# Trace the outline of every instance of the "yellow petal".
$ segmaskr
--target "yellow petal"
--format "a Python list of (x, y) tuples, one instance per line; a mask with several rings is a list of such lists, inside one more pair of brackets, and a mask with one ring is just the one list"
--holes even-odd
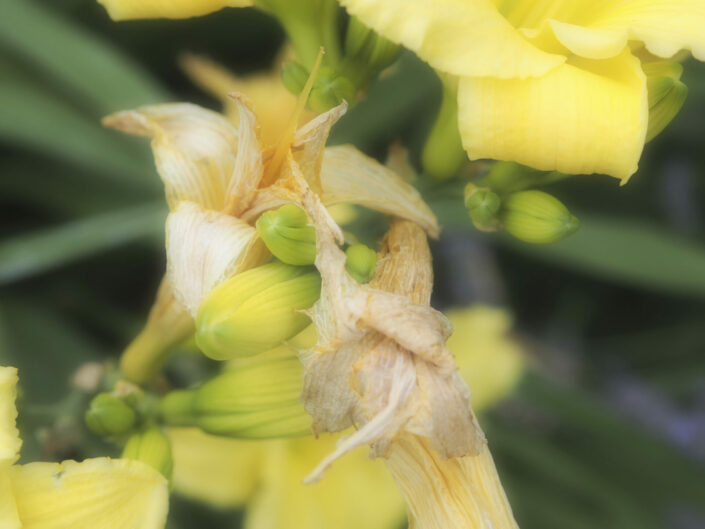
[[(274, 145), (282, 136), (288, 123), (288, 119), (295, 111), (297, 98), (286, 89), (281, 80), (281, 73), (278, 69), (245, 77), (237, 77), (221, 65), (202, 57), (187, 54), (180, 63), (191, 79), (202, 88), (221, 100), (225, 106), (225, 114), (232, 123), (239, 123), (239, 111), (236, 103), (227, 95), (234, 92), (243, 93), (251, 103), (259, 124), (261, 141), (266, 146)], [(315, 116), (309, 110), (303, 110), (299, 124), (306, 123)], [(276, 64), (282, 64), (277, 59)]]
[(251, 0), (98, 0), (106, 9), (113, 20), (119, 20), (143, 18), (186, 18), (206, 14), (227, 7), (244, 7), (252, 5)]
[(471, 528), (476, 529), (518, 529), (510, 506), (498, 477), (489, 449), (485, 446), (479, 455), (447, 459), (440, 457), (424, 438), (406, 434), (393, 443), (387, 464), (408, 503), (411, 521), (410, 526), (425, 529)]
[(15, 404), (17, 393), (16, 387), (18, 380), (17, 372), (16, 368), (0, 366), (0, 472), (4, 464), (13, 463), (18, 457), (21, 444), (21, 440), (16, 425), (17, 412)]
[(523, 78), (542, 75), (562, 63), (565, 58), (544, 52), (531, 44), (501, 15), (490, 0), (459, 1), (455, 0), (386, 0), (382, 2), (375, 0), (342, 0), (341, 4), (353, 15), (385, 37), (410, 49), (435, 68), (448, 73), (461, 76), (491, 76), (501, 78)]
[(521, 347), (507, 336), (511, 326), (511, 319), (506, 311), (496, 308), (478, 306), (470, 308), (450, 310), (447, 315), (455, 330), (446, 344), (454, 354), (461, 375), (471, 389), (471, 402), (474, 410), (480, 411), (492, 405), (507, 395), (515, 386), (523, 372), (525, 357)]
[(166, 229), (167, 263), (167, 274), (175, 296), (190, 313), (195, 318), (203, 298), (212, 289), (236, 273), (266, 261), (270, 256), (255, 229), (237, 218), (211, 210), (204, 210), (195, 203), (184, 201), (167, 219)]
[(151, 137), (153, 150), (157, 169), (164, 183), (167, 201), (172, 210), (183, 200), (194, 202), (207, 209), (222, 211), (236, 203), (243, 210), (251, 199), (261, 175), (261, 155), (256, 137), (254, 116), (242, 101), (235, 99), (239, 112), (239, 126), (235, 127), (220, 114), (191, 104), (168, 104), (145, 107), (131, 111), (120, 112), (107, 117), (102, 121), (105, 125), (127, 133)]
[(463, 78), (459, 84), (459, 127), (464, 146), (471, 159), (488, 158), (518, 162), (542, 170), (554, 170), (574, 174), (605, 173), (626, 181), (635, 171), (642, 151), (648, 123), (648, 107), (645, 77), (638, 60), (626, 49), (622, 54), (612, 59), (598, 61), (576, 58), (538, 79), (514, 80)]
[(391, 170), (351, 146), (350, 145), (331, 147), (325, 150), (321, 175), (323, 191), (321, 198), (324, 204), (329, 205), (341, 203), (358, 204), (391, 215), (410, 220), (420, 225), (433, 236), (438, 236), (439, 229), (435, 216), (425, 203), (416, 189)]
[(196, 428), (172, 428), (167, 432), (171, 441), (174, 461), (173, 481), (175, 489), (186, 496), (221, 507), (235, 507), (244, 505), (251, 497), (259, 482), (260, 469), (263, 463), (270, 441), (244, 441), (209, 435)]
[(245, 529), (312, 529), (325, 528), (348, 529), (389, 529), (402, 526), (405, 515), (404, 502), (382, 462), (366, 460), (366, 450), (359, 449), (351, 453), (330, 471), (323, 482), (312, 485), (303, 485), (302, 480), (314, 465), (327, 453), (333, 450), (339, 436), (326, 435), (316, 440), (311, 437), (271, 444), (265, 453), (261, 489), (249, 506), (244, 525)]
[(97, 458), (78, 463), (72, 460), (61, 463), (34, 463), (12, 467), (11, 476), (18, 512), (24, 529), (163, 529), (168, 508), (168, 489), (166, 479), (154, 469), (141, 462), (119, 459)]
[(9, 463), (0, 463), (0, 527), (3, 529), (22, 529), (22, 525), (18, 514), (14, 494), (10, 477), (10, 467)]

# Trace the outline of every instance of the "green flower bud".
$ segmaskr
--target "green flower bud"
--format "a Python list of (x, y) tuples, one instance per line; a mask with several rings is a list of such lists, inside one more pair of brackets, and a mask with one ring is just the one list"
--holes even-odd
[(309, 71), (299, 63), (295, 62), (285, 64), (282, 68), (282, 82), (287, 89), (294, 95), (299, 95), (303, 89), (309, 76)]
[(344, 49), (346, 57), (358, 68), (363, 68), (367, 70), (361, 78), (369, 78), (393, 63), (399, 55), (401, 47), (376, 33), (363, 24), (355, 17), (351, 17), (347, 28)]
[(100, 393), (93, 398), (88, 409), (85, 413), (84, 419), (88, 428), (97, 435), (106, 436), (118, 435), (127, 433), (134, 427), (137, 418), (134, 410), (123, 401), (120, 397), (107, 393)]
[(211, 291), (202, 302), (196, 320), (196, 343), (203, 353), (217, 361), (257, 354), (273, 348), (303, 330), (311, 321), (302, 311), (311, 307), (319, 297), (321, 281), (318, 272), (308, 267), (298, 267), (276, 262), (252, 269), (234, 276)]
[(303, 376), (303, 365), (287, 346), (281, 346), (254, 358), (248, 359), (238, 366), (217, 376), (194, 392), (193, 409), (195, 424), (209, 434), (239, 438), (262, 439), (302, 436), (310, 434), (311, 419), (300, 401)]
[(501, 201), (498, 195), (492, 191), (486, 188), (481, 188), (470, 182), (465, 189), (464, 195), (465, 207), (467, 208), (469, 216), (478, 230), (490, 232), (497, 231), (501, 228), (498, 217)]
[(374, 37), (374, 32), (366, 26), (355, 16), (350, 17), (345, 37), (344, 49), (345, 55), (353, 57), (358, 56), (367, 45), (370, 40)]
[(348, 79), (339, 74), (333, 69), (329, 67), (321, 67), (310, 94), (309, 101), (310, 108), (317, 112), (324, 112), (336, 106), (344, 101), (353, 102), (356, 91), (352, 82)]
[(346, 251), (346, 272), (358, 282), (363, 284), (368, 282), (373, 278), (377, 261), (377, 253), (363, 244), (355, 244), (348, 247)]
[(301, 208), (294, 204), (286, 204), (278, 209), (262, 214), (256, 223), (257, 230), (262, 240), (273, 255), (283, 262), (292, 265), (310, 265), (314, 263), (316, 255), (316, 237), (314, 227), (309, 225), (307, 215)]
[(545, 244), (559, 241), (575, 232), (579, 226), (579, 222), (560, 201), (545, 192), (532, 190), (513, 193), (504, 199), (500, 213), (500, 219), (505, 229), (515, 237), (526, 242), (538, 244)]
[(467, 161), (467, 156), (463, 148), (458, 128), (457, 115), (458, 110), (457, 105), (456, 91), (450, 87), (444, 86), (441, 106), (433, 126), (424, 146), (422, 154), (422, 163), (424, 171), (435, 180), (448, 180), (458, 175), (462, 167)]
[(680, 80), (683, 69), (679, 63), (663, 61), (645, 64), (643, 68), (647, 76), (647, 84), (649, 111), (649, 118), (646, 141), (649, 141), (658, 135), (675, 117), (681, 109), (687, 97), (688, 89)]
[(168, 393), (159, 403), (159, 410), (162, 420), (172, 426), (192, 426), (196, 423), (193, 414), (193, 403), (194, 391), (184, 390), (176, 390)]
[(159, 471), (166, 479), (171, 480), (173, 469), (173, 460), (171, 444), (165, 433), (159, 427), (153, 426), (141, 432), (132, 435), (125, 446), (121, 458), (137, 460), (147, 464)]

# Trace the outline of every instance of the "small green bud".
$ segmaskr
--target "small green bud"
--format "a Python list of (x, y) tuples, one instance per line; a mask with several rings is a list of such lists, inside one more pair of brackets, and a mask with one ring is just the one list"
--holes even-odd
[(153, 426), (141, 432), (133, 434), (126, 443), (122, 454), (122, 458), (137, 460), (147, 464), (159, 471), (166, 479), (171, 480), (173, 469), (173, 460), (171, 444), (165, 433), (159, 427)]
[(201, 304), (196, 320), (196, 343), (203, 353), (216, 360), (224, 360), (257, 354), (273, 348), (300, 332), (311, 322), (302, 311), (311, 307), (319, 297), (321, 281), (319, 273), (308, 267), (299, 267), (276, 262), (252, 269), (234, 276), (211, 291)]
[(444, 86), (442, 103), (433, 126), (422, 151), (422, 165), (425, 172), (434, 179), (440, 181), (450, 179), (458, 175), (462, 167), (467, 161), (467, 156), (463, 148), (458, 128), (457, 115), (458, 110), (455, 90), (449, 87)]
[(301, 266), (314, 264), (316, 254), (316, 240), (315, 227), (308, 225), (307, 215), (301, 208), (294, 204), (286, 204), (278, 209), (262, 214), (256, 223), (256, 228), (263, 241), (272, 254), (284, 263)]
[(329, 67), (321, 67), (318, 75), (314, 83), (309, 99), (309, 104), (310, 108), (317, 112), (324, 112), (338, 105), (344, 101), (353, 102), (356, 91), (352, 82)]
[(500, 197), (495, 193), (487, 188), (481, 188), (470, 182), (465, 188), (464, 197), (465, 207), (467, 208), (469, 216), (478, 230), (490, 232), (497, 231), (501, 228), (498, 217), (498, 213), (501, 205)]
[(346, 251), (346, 272), (358, 282), (363, 284), (369, 282), (374, 276), (377, 260), (377, 253), (363, 244), (355, 244), (348, 247)]
[(299, 95), (303, 89), (309, 76), (309, 72), (302, 64), (295, 62), (286, 63), (282, 68), (282, 82), (287, 89), (294, 95)]
[(97, 435), (106, 436), (118, 435), (127, 433), (134, 427), (137, 418), (134, 410), (123, 401), (120, 397), (107, 393), (100, 393), (93, 398), (88, 409), (85, 414), (85, 422), (88, 428)]
[(546, 244), (559, 241), (575, 232), (579, 226), (579, 222), (558, 199), (542, 191), (529, 190), (513, 193), (504, 199), (500, 213), (500, 219), (505, 229), (515, 237), (526, 242), (538, 244)]
[(311, 419), (300, 402), (303, 380), (303, 366), (288, 346), (281, 346), (256, 357), (244, 360), (240, 365), (217, 376), (195, 391), (193, 410), (196, 425), (206, 432), (215, 435), (253, 439), (263, 439), (302, 436), (310, 434)]

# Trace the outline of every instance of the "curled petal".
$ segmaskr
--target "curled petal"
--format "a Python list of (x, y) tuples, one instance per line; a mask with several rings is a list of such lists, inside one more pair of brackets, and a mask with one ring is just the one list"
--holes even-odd
[(106, 9), (113, 20), (120, 20), (146, 18), (185, 18), (202, 15), (227, 7), (244, 7), (252, 5), (252, 1), (248, 0), (98, 0)]
[(350, 13), (387, 38), (408, 47), (435, 68), (454, 75), (465, 76), (490, 76), (500, 78), (523, 78), (542, 75), (564, 62), (564, 57), (544, 52), (531, 44), (502, 16), (491, 0), (460, 1), (456, 0), (388, 0), (381, 2), (374, 0), (342, 0), (341, 4), (345, 6)]
[(247, 206), (261, 177), (261, 155), (257, 144), (254, 115), (242, 101), (238, 105), (240, 121), (237, 128), (219, 114), (192, 104), (168, 104), (145, 107), (131, 111), (120, 112), (106, 117), (103, 121), (104, 125), (129, 133), (152, 138), (152, 147), (158, 171), (164, 183), (167, 202), (172, 210), (183, 200), (194, 202), (207, 209), (222, 211), (232, 206), (234, 201), (240, 201), (243, 208)]
[(648, 108), (645, 76), (638, 60), (626, 49), (619, 57), (600, 61), (575, 58), (570, 63), (559, 67), (539, 79), (507, 80), (484, 78), (462, 78), (459, 84), (459, 125), (463, 144), (471, 159), (487, 158), (516, 161), (541, 170), (555, 170), (572, 174), (602, 173), (614, 176), (625, 182), (635, 172), (644, 143), (648, 122)]
[(425, 203), (416, 189), (390, 169), (360, 152), (352, 146), (347, 145), (327, 148), (324, 153), (321, 180), (323, 191), (320, 197), (324, 204), (349, 203), (362, 205), (371, 209), (412, 221), (420, 225), (432, 236), (437, 236), (440, 230), (434, 215)]
[(79, 463), (70, 460), (60, 463), (33, 463), (11, 467), (10, 474), (22, 527), (29, 529), (163, 529), (168, 507), (168, 488), (166, 479), (154, 469), (141, 462), (123, 459), (95, 458)]
[(11, 464), (18, 458), (21, 442), (16, 424), (17, 412), (15, 403), (17, 394), (16, 386), (18, 381), (17, 370), (13, 367), (6, 367), (0, 366), (0, 473), (2, 473), (2, 466), (6, 464)]
[(238, 272), (250, 268), (267, 260), (269, 255), (254, 228), (234, 217), (210, 210), (205, 210), (191, 202), (182, 202), (175, 212), (169, 215), (166, 226), (167, 254), (167, 274), (175, 296), (195, 319), (201, 301), (210, 290)]

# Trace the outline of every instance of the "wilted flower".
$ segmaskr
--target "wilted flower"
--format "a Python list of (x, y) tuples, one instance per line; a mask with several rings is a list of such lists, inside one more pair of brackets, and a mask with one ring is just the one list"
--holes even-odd
[(168, 506), (168, 491), (166, 479), (151, 467), (141, 462), (124, 459), (94, 458), (79, 462), (13, 464), (17, 460), (21, 443), (15, 423), (17, 412), (15, 407), (17, 376), (16, 368), (0, 367), (0, 527), (10, 529), (29, 527), (38, 529), (58, 527), (116, 529), (161, 529), (165, 524)]
[(657, 57), (668, 59), (681, 50), (691, 50), (696, 59), (705, 60), (705, 5), (699, 0), (638, 1), (621, 2), (505, 0), (501, 1), (340, 0), (349, 12), (389, 39), (407, 46), (439, 71), (458, 78), (458, 124), (463, 143), (470, 159), (487, 158), (516, 161), (542, 170), (556, 170), (566, 173), (606, 173), (625, 181), (636, 171), (651, 119), (662, 121), (661, 116), (649, 115), (646, 68)]

